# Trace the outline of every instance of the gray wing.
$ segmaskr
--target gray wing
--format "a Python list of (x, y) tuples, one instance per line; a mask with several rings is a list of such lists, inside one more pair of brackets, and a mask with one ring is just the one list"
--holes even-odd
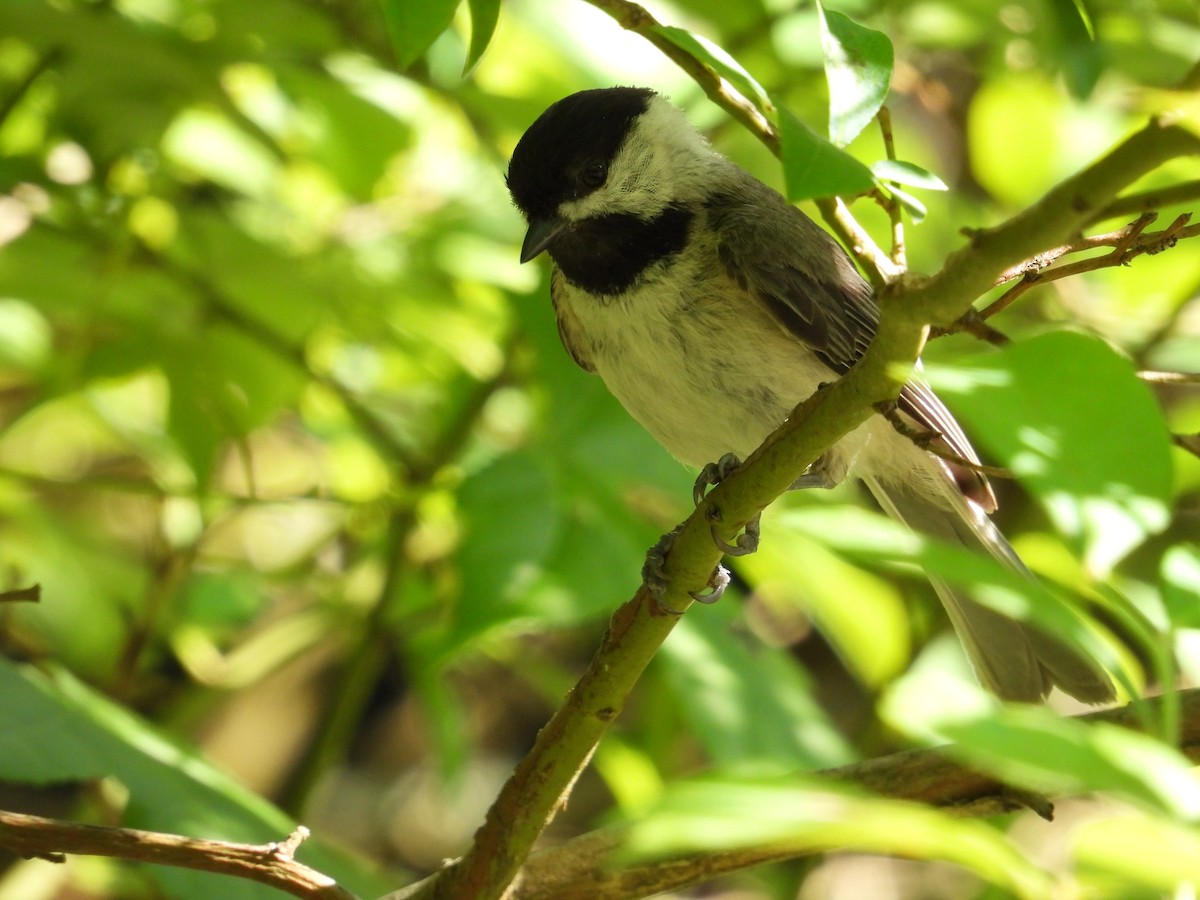
[(707, 203), (709, 222), (717, 238), (716, 253), (727, 274), (767, 307), (781, 326), (813, 351), (836, 374), (844, 374), (865, 351), (875, 333), (879, 313), (871, 289), (838, 244), (818, 225), (772, 190), (740, 171), (736, 186)]
[[(876, 331), (879, 313), (872, 290), (839, 244), (818, 225), (774, 191), (744, 173), (739, 173), (735, 189), (724, 193), (708, 203), (709, 220), (717, 237), (717, 256), (729, 276), (763, 303), (782, 327), (811, 350), (836, 374), (844, 374), (865, 352)], [(936, 445), (961, 458), (978, 465), (978, 457), (950, 412), (928, 386), (916, 378), (904, 386), (898, 400), (899, 409), (923, 429), (937, 433)], [(995, 499), (985, 477), (966, 465), (944, 464), (964, 494), (990, 512), (995, 508)]]

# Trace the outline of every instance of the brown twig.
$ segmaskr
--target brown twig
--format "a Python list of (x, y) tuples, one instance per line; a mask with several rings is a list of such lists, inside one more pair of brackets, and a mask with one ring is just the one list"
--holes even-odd
[(296, 861), (293, 853), (308, 835), (307, 829), (299, 828), (283, 842), (258, 845), (196, 839), (157, 832), (76, 824), (13, 812), (0, 811), (0, 845), (20, 856), (62, 862), (64, 854), (104, 856), (211, 872), (255, 881), (307, 900), (357, 900), (356, 896), (338, 885), (332, 878)]
[[(977, 330), (978, 323), (992, 317), (1006, 309), (1025, 293), (1034, 287), (1083, 273), (1121, 265), (1127, 265), (1138, 256), (1146, 254), (1152, 255), (1172, 247), (1180, 240), (1200, 235), (1200, 223), (1189, 225), (1191, 215), (1186, 213), (1179, 216), (1163, 230), (1148, 233), (1144, 229), (1158, 217), (1156, 213), (1148, 212), (1122, 228), (1105, 234), (1082, 237), (1038, 254), (1006, 270), (995, 279), (997, 285), (1020, 279), (1015, 285), (982, 310), (975, 313), (969, 327), (963, 318), (938, 334)], [(1056, 264), (1064, 255), (1110, 246), (1112, 252), (1068, 263)]]
[(971, 460), (954, 453), (943, 441), (944, 436), (941, 432), (914, 427), (901, 416), (895, 404), (889, 402), (877, 406), (877, 410), (882, 414), (897, 432), (921, 449), (950, 463), (987, 476), (1006, 479), (1011, 479), (1015, 477), (1008, 469), (987, 465), (975, 460)]
[(1200, 373), (1190, 373), (1155, 371), (1144, 370), (1137, 373), (1138, 379), (1153, 384), (1176, 385), (1185, 385), (1200, 384)]
[(1200, 432), (1192, 434), (1184, 434), (1172, 433), (1172, 443), (1195, 456), (1200, 458)]
[(25, 602), (36, 603), (40, 602), (40, 585), (36, 584), (27, 587), (0, 592), (0, 603), (17, 602)]

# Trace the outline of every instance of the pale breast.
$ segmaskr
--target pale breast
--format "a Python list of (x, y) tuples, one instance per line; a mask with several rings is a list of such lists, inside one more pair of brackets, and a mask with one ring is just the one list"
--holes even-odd
[(731, 451), (744, 458), (820, 383), (836, 376), (804, 346), (784, 331), (760, 305), (721, 273), (712, 270), (687, 272), (683, 261), (672, 266), (669, 279), (656, 272), (633, 291), (618, 297), (595, 297), (563, 284), (555, 297), (561, 314), (570, 318), (589, 361), (627, 411), (679, 460), (698, 467)]

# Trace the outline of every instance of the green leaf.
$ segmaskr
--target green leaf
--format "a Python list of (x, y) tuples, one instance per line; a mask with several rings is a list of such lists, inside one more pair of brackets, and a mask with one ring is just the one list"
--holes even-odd
[(381, 0), (382, 10), (387, 28), (400, 68), (404, 69), (413, 64), (450, 25), (458, 5), (458, 0)]
[(551, 469), (546, 460), (528, 451), (504, 455), (466, 479), (459, 493), (459, 511), (466, 530), (458, 551), (458, 566), (462, 574), (462, 594), (453, 628), (445, 646), (448, 653), (493, 627), (539, 617), (550, 599), (536, 589), (541, 585), (548, 556), (554, 548), (563, 528), (563, 512), (557, 501)]
[(1099, 339), (1072, 332), (1056, 332), (1017, 343), (965, 367), (939, 373), (935, 383), (986, 448), (1033, 492), (1061, 532), (1073, 540), (1094, 573), (1103, 573), (1148, 536), (1164, 528), (1169, 520), (1173, 477), (1168, 429), (1152, 393), (1136, 376), (1132, 364)]
[(1152, 737), (1107, 723), (1082, 723), (1043, 707), (1006, 705), (989, 702), (964, 711), (963, 705), (930, 702), (929, 694), (937, 674), (929, 672), (923, 677), (900, 682), (883, 703), (883, 716), (901, 731), (935, 744), (950, 743), (946, 751), (981, 772), (987, 772), (1007, 784), (1046, 794), (1077, 794), (1092, 791), (1111, 792), (1154, 809), (1190, 819), (1200, 813), (1200, 784), (1191, 772), (1191, 763), (1173, 748)]
[(760, 644), (752, 637), (739, 635), (733, 604), (719, 604), (694, 611), (680, 622), (660, 653), (668, 663), (666, 674), (679, 701), (680, 713), (690, 722), (690, 729), (716, 764), (731, 767), (771, 766), (772, 771), (825, 768), (853, 761), (854, 755), (814, 699), (812, 685), (786, 653)]
[(634, 858), (660, 858), (693, 851), (722, 850), (768, 844), (800, 853), (853, 850), (919, 859), (938, 859), (954, 862), (1021, 897), (1040, 898), (1052, 895), (1050, 876), (1031, 863), (1026, 855), (994, 828), (910, 803), (864, 797), (830, 786), (801, 786), (785, 781), (710, 780), (680, 784), (669, 789), (660, 808), (632, 827), (626, 850)]
[[(136, 717), (61, 670), (51, 668), (50, 673), (0, 660), (0, 779), (39, 785), (113, 777), (130, 791), (122, 825), (195, 837), (255, 843), (283, 840), (296, 826), (289, 817), (205, 762), (195, 752), (173, 744)], [(218, 897), (234, 900), (270, 900), (279, 896), (275, 889), (244, 880), (180, 868), (153, 866), (148, 869), (171, 897)], [(389, 888), (380, 879), (321, 846), (319, 841), (308, 841), (298, 855), (302, 861), (335, 878), (362, 896), (375, 896)]]
[(782, 158), (788, 199), (795, 201), (820, 197), (855, 195), (870, 190), (876, 184), (869, 168), (851, 155), (839, 149), (816, 133), (785, 108), (779, 107), (779, 120)]
[(469, 73), (478, 62), (487, 48), (495, 31), (499, 14), (500, 0), (467, 0), (471, 16), (471, 38), (463, 74)]
[(953, 584), (969, 588), (974, 599), (1008, 617), (1024, 621), (1075, 646), (1110, 671), (1119, 671), (1122, 663), (1109, 644), (1098, 636), (1094, 629), (1043, 584), (1009, 568), (986, 554), (974, 552), (961, 545), (935, 540), (916, 533), (879, 514), (855, 507), (818, 505), (789, 510), (773, 522), (773, 528), (804, 534), (855, 562), (879, 566), (907, 574), (926, 573), (939, 575)]
[(886, 159), (878, 161), (871, 166), (871, 171), (880, 180), (917, 188), (941, 191), (948, 191), (948, 186), (936, 175), (912, 163), (904, 161)]
[(1051, 0), (1049, 6), (1060, 35), (1064, 79), (1072, 95), (1079, 99), (1085, 99), (1090, 95), (1104, 68), (1103, 52), (1095, 42), (1094, 29), (1090, 16), (1082, 0)]
[(654, 25), (650, 30), (699, 60), (734, 87), (743, 97), (752, 102), (761, 114), (769, 121), (775, 121), (775, 108), (767, 92), (741, 65), (722, 49), (702, 38), (678, 27), (661, 25)]
[(826, 10), (818, 3), (821, 25), (821, 38), (830, 99), (829, 138), (837, 146), (846, 146), (869, 124), (886, 100), (894, 61), (892, 42), (882, 33), (859, 25), (841, 13)]
[(1180, 544), (1168, 549), (1162, 561), (1163, 598), (1172, 624), (1181, 628), (1200, 628), (1200, 549), (1193, 545)]
[(887, 189), (904, 210), (908, 212), (913, 222), (918, 224), (927, 216), (927, 209), (923, 202), (911, 194), (895, 186), (889, 185)]
[[(779, 534), (779, 540), (764, 541), (756, 553), (739, 561), (738, 571), (749, 578), (763, 603), (789, 606), (811, 617), (845, 662), (848, 668), (868, 685), (879, 686), (894, 677), (908, 664), (910, 655), (910, 632), (905, 606), (897, 588), (888, 581), (871, 574), (828, 548), (821, 540), (790, 526), (787, 515), (778, 503), (764, 511), (764, 534)], [(856, 598), (853, 604), (845, 603), (847, 596)]]
[(1134, 889), (1126, 893), (1109, 892), (1107, 896), (1146, 896), (1145, 887), (1152, 884), (1167, 893), (1160, 896), (1178, 896), (1184, 884), (1200, 882), (1200, 837), (1193, 827), (1155, 820), (1147, 816), (1128, 813), (1102, 817), (1081, 823), (1073, 833), (1071, 843), (1075, 858), (1080, 864), (1130, 880), (1128, 884), (1142, 887), (1141, 891)]

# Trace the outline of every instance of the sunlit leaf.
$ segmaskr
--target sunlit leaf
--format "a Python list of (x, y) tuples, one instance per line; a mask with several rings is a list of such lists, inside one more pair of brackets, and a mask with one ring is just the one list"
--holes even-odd
[(813, 688), (782, 651), (760, 645), (750, 635), (739, 636), (731, 608), (718, 604), (691, 612), (675, 630), (661, 652), (668, 663), (667, 676), (679, 701), (679, 710), (714, 762), (732, 767), (811, 770), (851, 762), (853, 754), (814, 701)]
[[(860, 569), (826, 548), (823, 543), (789, 525), (788, 519), (771, 508), (764, 512), (764, 533), (779, 536), (762, 544), (756, 553), (741, 560), (738, 570), (752, 580), (757, 595), (766, 603), (794, 606), (808, 614), (841, 655), (849, 668), (869, 685), (880, 685), (898, 673), (908, 662), (910, 649), (907, 613), (901, 597), (893, 585)], [(849, 595), (855, 598), (852, 604), (845, 601)]]
[(870, 190), (874, 185), (874, 177), (867, 166), (817, 134), (785, 108), (781, 106), (778, 114), (781, 142), (781, 153), (784, 169), (787, 196), (793, 201), (830, 196), (850, 196)]
[(689, 852), (769, 845), (804, 853), (835, 849), (846, 849), (920, 859), (940, 859), (960, 864), (988, 881), (1028, 898), (1043, 898), (1051, 888), (1051, 878), (999, 832), (981, 823), (954, 818), (938, 811), (903, 802), (861, 797), (826, 787), (757, 781), (715, 780), (680, 784), (669, 790), (660, 808), (634, 825), (625, 851), (633, 858), (656, 858)]
[(825, 9), (819, 4), (821, 26), (821, 37), (830, 98), (829, 138), (837, 146), (846, 146), (869, 124), (886, 100), (894, 61), (891, 41), (883, 33), (861, 26), (843, 14)]
[(1122, 661), (1107, 641), (1101, 638), (1096, 629), (1039, 582), (1009, 568), (987, 555), (956, 545), (922, 536), (878, 514), (850, 507), (813, 507), (791, 510), (779, 517), (777, 527), (798, 531), (856, 562), (878, 566), (917, 578), (934, 573), (952, 584), (966, 587), (977, 601), (1007, 616), (1032, 623), (1045, 632), (1074, 645), (1109, 670), (1120, 670)]
[(1066, 331), (1038, 336), (1015, 344), (936, 379), (939, 389), (985, 447), (1033, 492), (1059, 529), (1074, 542), (1094, 571), (1103, 573), (1138, 544), (1167, 525), (1172, 486), (1169, 434), (1159, 407), (1146, 385), (1137, 379), (1131, 364), (1098, 339)]
[(468, 0), (471, 17), (471, 39), (463, 72), (469, 72), (478, 62), (489, 45), (498, 20), (500, 5), (500, 0)]
[(891, 194), (904, 210), (908, 212), (915, 224), (920, 222), (927, 216), (927, 208), (924, 203), (908, 192), (894, 186), (888, 186), (887, 190)]
[(765, 89), (731, 56), (721, 48), (686, 30), (675, 26), (655, 25), (649, 29), (698, 59), (733, 86), (743, 97), (752, 102), (768, 121), (774, 120), (774, 107)]
[(379, 0), (387, 27), (400, 67), (407, 68), (422, 55), (439, 35), (449, 27), (460, 0)]
[(938, 176), (910, 162), (896, 160), (884, 159), (876, 162), (870, 168), (874, 175), (880, 180), (928, 190), (947, 191), (948, 187)]
[[(1175, 896), (1188, 890), (1188, 885), (1200, 882), (1200, 837), (1194, 828), (1141, 815), (1125, 813), (1081, 823), (1071, 836), (1072, 855), (1077, 862), (1105, 873), (1122, 877), (1131, 885), (1154, 886)], [(1129, 894), (1140, 893), (1135, 889), (1130, 889)]]
[(1168, 549), (1162, 560), (1163, 598), (1173, 625), (1182, 628), (1200, 628), (1200, 551), (1195, 545), (1181, 544)]

